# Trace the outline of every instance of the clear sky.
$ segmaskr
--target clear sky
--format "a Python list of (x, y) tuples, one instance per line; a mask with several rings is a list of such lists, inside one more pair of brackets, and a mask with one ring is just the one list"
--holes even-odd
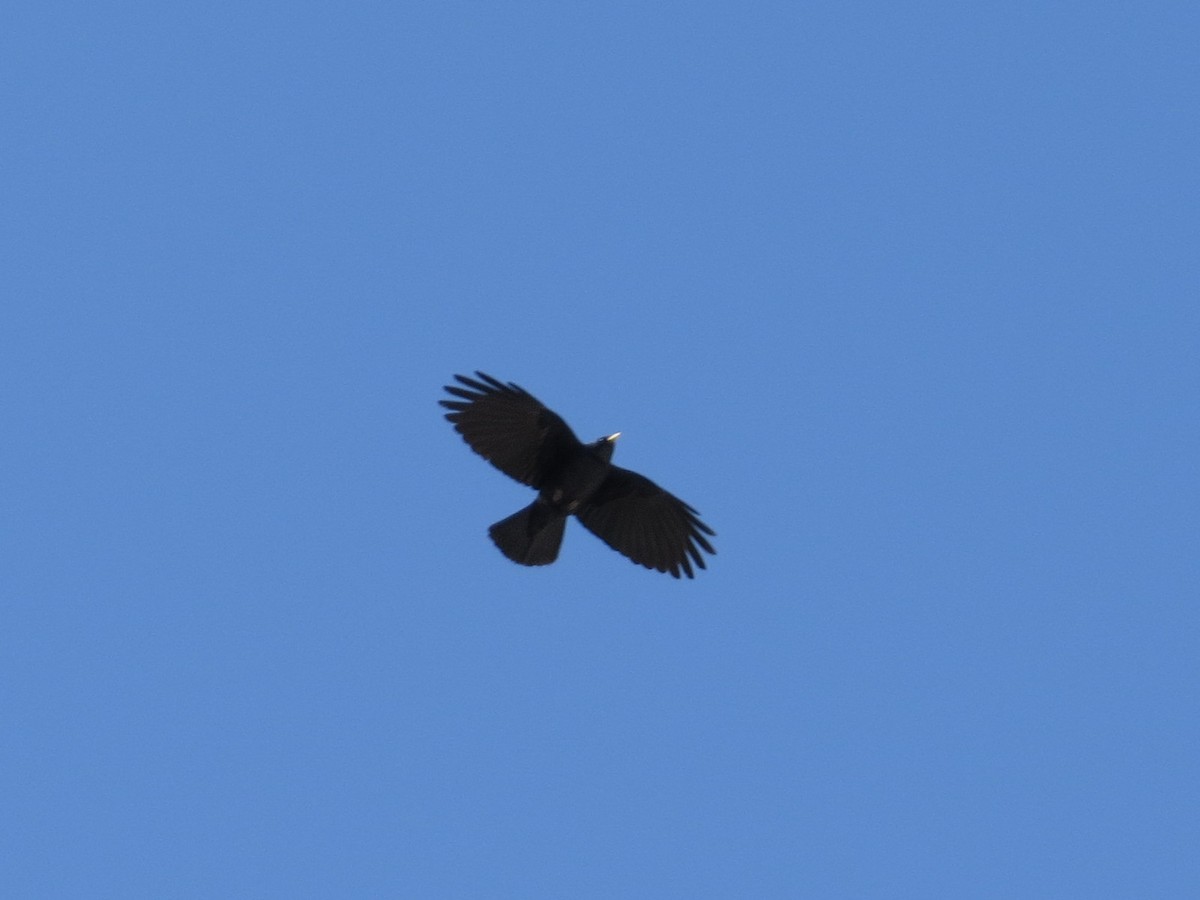
[[(1087, 898), (1200, 896), (1200, 423), (1200, 75), (1200, 8), (1194, 3), (121, 3), (17, 2), (0, 34), (0, 293), (0, 894), (7, 897)], [(718, 533), (709, 570), (681, 582), (630, 564), (572, 521), (557, 565), (527, 570), (501, 557), (485, 528), (533, 499), (464, 446), (435, 405), (452, 374), (477, 369), (525, 386), (588, 439), (621, 430), (615, 461), (648, 475), (699, 509)]]

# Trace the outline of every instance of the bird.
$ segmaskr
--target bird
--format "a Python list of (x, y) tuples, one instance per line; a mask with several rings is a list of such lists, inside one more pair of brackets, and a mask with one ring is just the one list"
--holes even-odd
[(476, 370), (474, 378), (455, 374), (456, 384), (443, 387), (453, 399), (440, 399), (439, 404), (450, 411), (445, 416), (469, 447), (506, 475), (538, 491), (538, 497), (528, 506), (490, 526), (488, 534), (505, 557), (524, 566), (545, 566), (557, 560), (568, 516), (573, 516), (588, 530), (636, 564), (678, 578), (694, 578), (694, 567), (706, 569), (703, 553), (716, 554), (707, 537), (716, 533), (700, 519), (698, 511), (644, 476), (610, 463), (620, 431), (585, 445), (561, 417), (519, 386)]

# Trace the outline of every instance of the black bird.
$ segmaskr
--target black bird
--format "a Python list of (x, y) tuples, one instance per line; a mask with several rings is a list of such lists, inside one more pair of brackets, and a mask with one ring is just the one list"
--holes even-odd
[(692, 563), (702, 569), (707, 567), (699, 549), (716, 554), (705, 535), (716, 534), (698, 518), (697, 511), (643, 476), (610, 464), (618, 432), (586, 445), (581, 443), (564, 420), (515, 383), (504, 383), (477, 370), (475, 379), (455, 374), (459, 384), (444, 387), (457, 400), (442, 399), (439, 404), (452, 411), (445, 415), (470, 447), (505, 474), (540, 491), (536, 500), (529, 506), (489, 527), (489, 535), (504, 555), (518, 563), (531, 566), (550, 564), (557, 558), (568, 514), (575, 515), (587, 529), (637, 564), (673, 575), (694, 577)]

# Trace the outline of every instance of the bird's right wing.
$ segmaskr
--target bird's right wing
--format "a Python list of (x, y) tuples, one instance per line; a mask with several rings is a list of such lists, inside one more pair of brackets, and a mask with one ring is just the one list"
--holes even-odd
[(715, 551), (705, 536), (716, 533), (699, 519), (697, 511), (644, 476), (613, 465), (600, 488), (575, 512), (581, 523), (611, 547), (638, 564), (679, 578), (681, 570), (689, 579), (693, 577), (692, 563), (702, 569), (707, 567), (699, 549), (714, 555)]
[(442, 399), (439, 404), (452, 411), (445, 415), (470, 447), (507, 475), (527, 485), (542, 489), (545, 478), (554, 473), (557, 461), (581, 449), (581, 444), (564, 420), (514, 383), (504, 383), (481, 372), (475, 372), (478, 380), (459, 375), (454, 377), (462, 386), (448, 385), (444, 389), (459, 400)]

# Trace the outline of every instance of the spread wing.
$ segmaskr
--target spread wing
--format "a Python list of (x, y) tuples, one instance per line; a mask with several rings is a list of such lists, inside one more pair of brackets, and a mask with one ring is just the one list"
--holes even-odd
[(705, 536), (716, 533), (699, 519), (697, 511), (648, 479), (634, 472), (613, 466), (598, 491), (575, 512), (582, 524), (611, 547), (640, 565), (679, 577), (681, 571), (689, 578), (694, 577), (692, 563), (702, 569), (706, 568), (701, 549), (712, 555), (716, 552)]
[(463, 386), (451, 385), (444, 389), (458, 400), (442, 399), (439, 404), (452, 411), (445, 415), (470, 447), (501, 471), (520, 482), (540, 490), (548, 476), (552, 476), (563, 460), (581, 449), (581, 444), (564, 420), (514, 383), (501, 382), (481, 372), (475, 372), (478, 380), (455, 374), (455, 379)]

